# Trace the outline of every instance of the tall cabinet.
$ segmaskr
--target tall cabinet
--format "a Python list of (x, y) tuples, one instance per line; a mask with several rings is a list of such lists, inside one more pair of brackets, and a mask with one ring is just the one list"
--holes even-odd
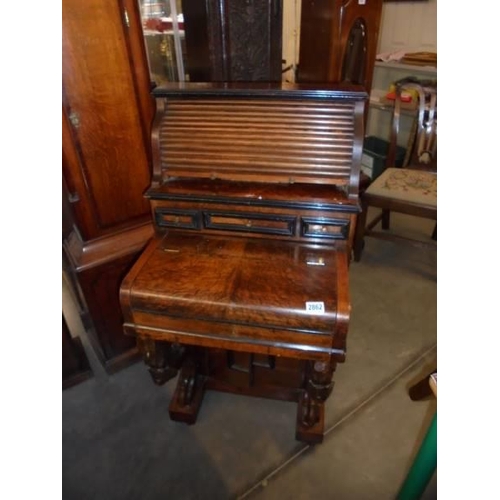
[(63, 264), (79, 298), (85, 326), (96, 352), (108, 371), (113, 371), (136, 357), (135, 340), (124, 336), (118, 297), (119, 284), (152, 233), (149, 205), (142, 195), (150, 181), (149, 132), (155, 106), (150, 97), (150, 81), (142, 37), (139, 12), (135, 1), (127, 0), (62, 0), (62, 76), (63, 80), (62, 121), (63, 211)]
[(368, 92), (371, 88), (372, 78), (377, 48), (382, 9), (382, 0), (302, 0), (301, 15), (300, 48), (298, 82), (348, 82), (363, 85)]

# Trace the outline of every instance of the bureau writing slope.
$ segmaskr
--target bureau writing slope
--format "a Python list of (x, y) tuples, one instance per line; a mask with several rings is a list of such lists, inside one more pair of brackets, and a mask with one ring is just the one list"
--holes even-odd
[(194, 424), (205, 390), (215, 390), (298, 402), (296, 439), (316, 443), (323, 439), (324, 403), (331, 392), (336, 364), (344, 361), (350, 310), (347, 272), (358, 209), (358, 186), (363, 134), (363, 112), (366, 93), (357, 87), (251, 83), (189, 84), (168, 85), (154, 90), (158, 110), (152, 132), (154, 171), (148, 192), (156, 233), (122, 283), (120, 294), (125, 334), (134, 335), (155, 383), (161, 384), (178, 375), (177, 384), (169, 409), (171, 419)]

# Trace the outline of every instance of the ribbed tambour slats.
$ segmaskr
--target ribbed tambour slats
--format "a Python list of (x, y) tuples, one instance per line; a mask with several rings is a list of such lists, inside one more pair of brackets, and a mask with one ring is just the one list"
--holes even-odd
[(353, 150), (353, 105), (349, 103), (332, 103), (316, 101), (288, 100), (223, 100), (217, 99), (179, 100), (171, 99), (168, 103), (159, 131), (160, 158), (163, 178), (176, 177), (205, 177), (236, 180), (248, 180), (268, 182), (313, 182), (345, 184), (349, 181)]

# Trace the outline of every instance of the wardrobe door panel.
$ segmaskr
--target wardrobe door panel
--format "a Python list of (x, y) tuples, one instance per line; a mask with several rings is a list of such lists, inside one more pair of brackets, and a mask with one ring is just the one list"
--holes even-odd
[(86, 0), (63, 0), (63, 105), (72, 130), (72, 142), (77, 152), (78, 162), (68, 162), (65, 167), (70, 170), (66, 174), (76, 191), (72, 193), (75, 211), (79, 210), (78, 205), (83, 198), (87, 204), (87, 220), (91, 213), (93, 224), (87, 223), (87, 238), (98, 237), (127, 223), (142, 219), (148, 215), (148, 204), (142, 195), (150, 181), (146, 136), (140, 114), (140, 106), (130, 61), (123, 18), (125, 14), (118, 1)]

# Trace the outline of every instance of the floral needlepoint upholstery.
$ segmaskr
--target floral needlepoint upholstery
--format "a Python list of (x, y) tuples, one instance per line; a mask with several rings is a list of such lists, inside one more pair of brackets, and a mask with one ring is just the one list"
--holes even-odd
[(426, 205), (437, 206), (437, 174), (433, 172), (420, 171), (401, 168), (388, 168), (371, 184), (367, 190), (367, 194), (411, 202)]

